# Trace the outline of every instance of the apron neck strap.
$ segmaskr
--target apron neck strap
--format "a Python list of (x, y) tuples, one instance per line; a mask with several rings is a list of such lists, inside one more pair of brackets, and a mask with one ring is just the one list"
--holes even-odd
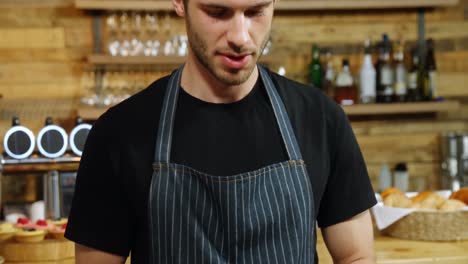
[[(178, 97), (183, 66), (173, 72), (168, 83), (161, 113), (156, 144), (154, 159), (155, 162), (164, 162), (168, 163), (170, 159), (170, 155), (173, 131), (173, 127)], [(296, 138), (284, 105), (266, 69), (259, 65), (258, 64), (258, 69), (273, 108), (275, 117), (290, 160), (301, 160), (302, 156), (298, 146)]]
[(156, 162), (169, 162), (173, 131), (173, 127), (178, 97), (181, 76), (183, 70), (183, 66), (171, 74), (167, 87), (160, 118), (154, 158)]
[(282, 137), (290, 160), (302, 160), (302, 156), (296, 139), (295, 134), (293, 129), (285, 107), (266, 69), (263, 68), (263, 66), (258, 65), (259, 72), (269, 97), (280, 131)]

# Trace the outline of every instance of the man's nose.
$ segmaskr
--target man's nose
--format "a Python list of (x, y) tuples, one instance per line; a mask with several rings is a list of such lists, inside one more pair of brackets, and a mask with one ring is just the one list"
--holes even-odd
[(244, 14), (238, 14), (232, 17), (232, 23), (230, 23), (230, 26), (227, 31), (227, 40), (229, 44), (230, 45), (234, 47), (240, 48), (244, 46), (249, 42), (250, 38), (249, 32), (250, 24), (250, 20), (246, 18)]

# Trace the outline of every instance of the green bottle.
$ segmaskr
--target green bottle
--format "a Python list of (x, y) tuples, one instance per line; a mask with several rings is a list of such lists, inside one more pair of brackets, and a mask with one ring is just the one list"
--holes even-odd
[(312, 50), (312, 59), (309, 65), (309, 80), (310, 84), (311, 84), (317, 88), (321, 89), (322, 87), (322, 66), (320, 60), (320, 50), (318, 46), (317, 45), (313, 45)]

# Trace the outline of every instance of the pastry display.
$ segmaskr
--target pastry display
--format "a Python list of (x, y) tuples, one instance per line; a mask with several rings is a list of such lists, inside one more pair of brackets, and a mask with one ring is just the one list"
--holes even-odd
[(16, 241), (21, 242), (31, 243), (43, 241), (47, 232), (43, 230), (39, 230), (32, 228), (24, 228), (16, 233), (14, 237)]
[(67, 223), (68, 221), (68, 219), (64, 218), (60, 218), (62, 219), (54, 220), (49, 220), (49, 223), (55, 225), (56, 227), (60, 227)]
[(405, 195), (405, 193), (398, 189), (394, 187), (390, 187), (388, 188), (383, 191), (382, 190), (381, 196), (383, 199), (387, 197), (388, 195), (393, 194), (398, 194)]
[(464, 202), (454, 199), (449, 199), (445, 201), (444, 201), (438, 209), (444, 211), (454, 211), (459, 210), (466, 206)]
[(468, 199), (468, 188), (463, 188), (459, 191), (452, 194), (450, 199), (446, 199), (439, 194), (435, 192), (429, 191), (424, 191), (419, 193), (413, 197), (409, 198), (406, 194), (394, 187), (390, 187), (381, 193), (384, 205), (390, 207), (408, 208), (429, 209), (445, 211), (452, 211), (459, 210), (465, 207), (466, 203), (463, 201), (464, 197)]
[(2, 223), (4, 224), (0, 224), (0, 241), (5, 241), (11, 239), (18, 231), (19, 230), (15, 228), (13, 224), (9, 223)]
[(55, 228), (55, 225), (48, 222), (49, 221), (43, 220), (37, 220), (34, 226), (35, 229), (39, 230), (43, 230), (47, 232)]
[(386, 206), (393, 207), (408, 208), (412, 208), (413, 204), (411, 200), (402, 193), (398, 193), (394, 192), (387, 195), (383, 199), (384, 205)]
[(455, 199), (463, 202), (468, 205), (468, 187), (464, 187), (453, 193), (452, 194), (450, 197), (450, 199)]
[(63, 239), (65, 231), (67, 224), (67, 219), (63, 218), (58, 220), (42, 220), (44, 219), (37, 220), (34, 224), (29, 218), (18, 218), (17, 223), (13, 224), (6, 223), (0, 225), (0, 241), (4, 241), (13, 237), (14, 237), (17, 242), (40, 242), (46, 238), (59, 239)]
[(32, 222), (31, 222), (29, 218), (24, 218), (20, 217), (19, 219), (18, 217), (17, 224), (16, 222), (15, 227), (20, 229), (23, 228), (34, 228), (35, 226), (36, 225)]
[(66, 230), (67, 223), (66, 223), (59, 227), (57, 226), (50, 230), (50, 234), (51, 234), (53, 238), (58, 239), (64, 239), (65, 230)]

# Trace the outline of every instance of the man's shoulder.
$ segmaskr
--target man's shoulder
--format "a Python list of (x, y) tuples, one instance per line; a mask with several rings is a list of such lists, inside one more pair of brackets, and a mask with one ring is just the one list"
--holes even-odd
[(269, 73), (276, 86), (279, 93), (288, 109), (294, 109), (302, 111), (306, 111), (312, 114), (319, 114), (328, 116), (333, 115), (339, 115), (342, 111), (341, 107), (331, 98), (318, 88), (308, 84), (304, 84), (272, 72)]
[(110, 107), (101, 117), (102, 118), (111, 119), (115, 121), (120, 120), (124, 121), (134, 120), (146, 116), (153, 116), (157, 113), (159, 113), (163, 102), (169, 76), (166, 76), (153, 82), (146, 88), (138, 92), (114, 106)]
[(153, 124), (158, 123), (168, 80), (167, 76), (155, 81), (146, 88), (114, 106), (110, 107), (107, 111), (100, 116), (95, 123), (96, 129), (106, 134), (111, 132), (115, 136), (120, 135), (125, 137), (147, 129), (151, 129)]

